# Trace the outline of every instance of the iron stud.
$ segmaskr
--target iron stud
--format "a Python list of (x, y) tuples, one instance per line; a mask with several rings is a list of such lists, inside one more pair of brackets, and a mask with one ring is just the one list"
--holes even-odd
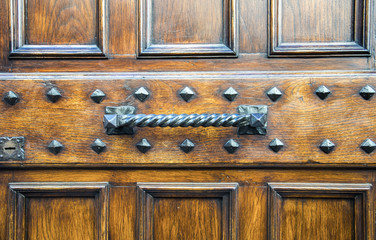
[(192, 151), (194, 149), (195, 145), (193, 142), (188, 139), (185, 139), (180, 145), (180, 149), (186, 153), (188, 153)]
[(274, 102), (278, 100), (283, 94), (282, 93), (277, 87), (274, 87), (272, 88), (266, 93), (269, 98)]
[(240, 146), (239, 143), (238, 143), (233, 139), (231, 139), (225, 143), (224, 146), (224, 147), (230, 154), (235, 153)]
[(235, 99), (239, 94), (234, 88), (231, 87), (227, 89), (223, 94), (223, 95), (226, 99), (230, 101), (234, 101)]
[(46, 94), (47, 98), (52, 102), (54, 103), (58, 101), (62, 96), (60, 92), (57, 88), (53, 87), (55, 88), (51, 88)]
[(361, 149), (365, 152), (369, 154), (373, 152), (376, 148), (376, 143), (374, 142), (370, 139), (366, 139), (360, 146)]
[(326, 139), (319, 145), (321, 146), (319, 146), (322, 151), (327, 154), (331, 153), (334, 149), (335, 148), (335, 144), (328, 139)]
[(187, 102), (188, 102), (196, 95), (194, 91), (188, 87), (186, 87), (180, 91), (179, 94), (182, 98), (184, 100)]
[(366, 86), (362, 88), (359, 92), (360, 96), (364, 98), (366, 100), (370, 100), (376, 92), (374, 88), (373, 89), (370, 85), (366, 85)]
[(145, 88), (143, 87), (138, 88), (134, 93), (134, 96), (139, 100), (142, 102), (144, 102), (150, 95), (149, 91)]
[(325, 100), (331, 93), (331, 92), (326, 86), (322, 85), (323, 86), (318, 87), (315, 92), (318, 97), (322, 100)]
[(280, 140), (277, 138), (276, 138), (269, 143), (269, 148), (275, 152), (277, 153), (278, 152), (284, 147), (284, 143)]
[(139, 151), (143, 153), (145, 153), (151, 149), (152, 147), (150, 143), (149, 143), (147, 139), (143, 139), (137, 143), (136, 146)]
[(48, 148), (50, 152), (55, 154), (55, 155), (59, 153), (63, 150), (64, 146), (59, 142), (57, 140), (53, 140), (48, 146)]
[(90, 97), (94, 102), (99, 104), (100, 103), (101, 103), (106, 96), (106, 94), (102, 91), (100, 89), (96, 89), (91, 95)]
[(3, 99), (6, 103), (10, 105), (14, 105), (18, 102), (19, 102), (20, 99), (18, 95), (12, 91), (10, 91), (5, 94)]

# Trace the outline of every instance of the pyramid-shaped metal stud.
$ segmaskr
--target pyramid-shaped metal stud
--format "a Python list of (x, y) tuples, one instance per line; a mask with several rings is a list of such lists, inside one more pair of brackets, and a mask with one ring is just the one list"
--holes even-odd
[(325, 153), (329, 154), (330, 153), (334, 150), (335, 146), (335, 144), (328, 139), (326, 139), (319, 145), (321, 146), (319, 146), (321, 150)]
[(118, 128), (119, 126), (119, 115), (113, 114), (107, 114), (109, 115), (104, 115), (103, 123), (105, 128)]
[(134, 93), (134, 96), (139, 100), (142, 102), (144, 102), (150, 95), (149, 91), (145, 88), (143, 87), (138, 88)]
[(275, 87), (271, 88), (271, 89), (267, 91), (266, 95), (274, 102), (278, 100), (283, 94), (277, 87)]
[(229, 153), (231, 154), (236, 152), (236, 151), (240, 146), (235, 140), (231, 139), (225, 143), (224, 146), (224, 147), (228, 152)]
[(100, 89), (96, 89), (91, 95), (90, 97), (94, 102), (99, 104), (100, 103), (101, 103), (106, 96), (106, 94), (102, 91)]
[(239, 94), (234, 88), (231, 87), (227, 89), (223, 94), (223, 95), (226, 99), (230, 101), (234, 101), (235, 99)]
[(359, 92), (360, 96), (361, 96), (366, 100), (367, 100), (371, 99), (374, 94), (376, 93), (375, 89), (368, 85), (366, 85), (366, 86), (362, 88)]
[(48, 146), (49, 151), (52, 153), (57, 154), (61, 152), (62, 151), (64, 147), (61, 143), (56, 140), (53, 140)]
[(18, 95), (12, 91), (10, 91), (6, 93), (3, 98), (4, 102), (5, 102), (10, 105), (14, 105), (18, 102), (19, 102), (20, 99)]
[(364, 141), (360, 146), (361, 149), (365, 152), (369, 154), (373, 152), (376, 148), (376, 143), (371, 140), (372, 139), (368, 139)]
[(188, 102), (196, 95), (194, 91), (188, 87), (186, 87), (180, 91), (179, 94), (182, 98), (184, 100), (187, 102)]
[(97, 153), (98, 154), (99, 154), (105, 150), (106, 149), (106, 145), (103, 141), (98, 138), (98, 139), (95, 140), (91, 145), (91, 149)]
[(318, 87), (315, 92), (318, 97), (322, 100), (325, 100), (331, 93), (331, 92), (326, 86), (322, 85), (323, 86)]
[(180, 145), (180, 149), (186, 153), (188, 153), (192, 151), (194, 149), (195, 145), (193, 142), (188, 139), (184, 140)]
[(58, 101), (62, 96), (60, 92), (57, 88), (53, 87), (55, 88), (51, 88), (46, 94), (47, 98), (52, 102), (54, 103)]
[(250, 126), (253, 127), (265, 127), (265, 126), (267, 119), (267, 115), (263, 113), (252, 113), (250, 116)]
[(135, 145), (140, 152), (145, 153), (151, 149), (152, 147), (150, 143), (149, 143), (147, 139), (143, 139)]
[(269, 148), (275, 152), (277, 153), (278, 152), (284, 147), (284, 143), (280, 140), (277, 138), (276, 138), (269, 143)]

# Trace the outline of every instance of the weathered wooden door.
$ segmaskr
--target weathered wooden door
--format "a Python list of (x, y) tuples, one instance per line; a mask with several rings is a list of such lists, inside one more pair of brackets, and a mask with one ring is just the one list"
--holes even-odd
[(370, 0), (2, 0), (0, 4), (0, 187), (0, 239), (23, 240), (152, 240), (353, 240), (374, 239), (375, 166), (376, 130), (375, 94), (376, 84), (375, 63), (374, 1)]

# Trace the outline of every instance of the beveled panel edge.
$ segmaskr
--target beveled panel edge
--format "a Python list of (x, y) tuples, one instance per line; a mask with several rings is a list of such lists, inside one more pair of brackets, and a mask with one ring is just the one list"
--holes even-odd
[(29, 45), (25, 44), (25, 16), (26, 12), (25, 8), (26, 0), (11, 0), (10, 5), (10, 28), (11, 32), (10, 37), (10, 52), (8, 56), (11, 59), (26, 59), (30, 58), (41, 59), (52, 59), (69, 58), (107, 58), (106, 55), (108, 47), (108, 36), (107, 5), (108, 0), (97, 0), (98, 15), (97, 24), (97, 32), (98, 44), (92, 45), (68, 45), (70, 44), (62, 45)]
[(229, 45), (221, 44), (152, 44), (150, 41), (150, 32), (151, 30), (149, 18), (150, 10), (147, 9), (150, 0), (138, 0), (137, 15), (138, 20), (137, 39), (138, 40), (136, 57), (139, 58), (207, 58), (230, 57), (234, 58), (238, 57), (239, 51), (239, 39), (238, 0), (229, 0), (228, 16), (228, 20), (223, 22), (228, 23), (228, 36), (226, 36)]
[(286, 182), (267, 182), (268, 190), (268, 240), (280, 240), (280, 226), (281, 220), (280, 209), (282, 206), (282, 199), (291, 197), (296, 198), (300, 197), (301, 198), (307, 197), (316, 198), (330, 198), (339, 199), (343, 194), (343, 198), (349, 199), (349, 198), (354, 200), (354, 207), (358, 207), (355, 211), (362, 214), (361, 222), (358, 222), (359, 218), (355, 218), (355, 235), (357, 240), (360, 235), (362, 237), (358, 239), (368, 239), (372, 234), (372, 221), (373, 223), (371, 208), (372, 204), (371, 193), (372, 184), (368, 183), (306, 183), (298, 182), (300, 183)]
[[(279, 26), (282, 25), (278, 22), (282, 19), (279, 16), (279, 1), (283, 0), (268, 0), (268, 30), (269, 34), (268, 39), (268, 57), (359, 57), (363, 56), (366, 57), (371, 57), (370, 42), (369, 36), (370, 34), (369, 20), (370, 10), (370, 0), (355, 0), (353, 5), (358, 5), (358, 1), (363, 1), (363, 7), (358, 14), (362, 14), (362, 27), (360, 35), (361, 39), (355, 39), (355, 42), (344, 42), (322, 43), (281, 43), (280, 31)], [(353, 22), (354, 28), (359, 20), (354, 17)], [(357, 29), (354, 29), (354, 36), (357, 38), (356, 33)]]
[(16, 59), (39, 58), (59, 58), (57, 59), (64, 58), (106, 58), (104, 52), (96, 45), (23, 45), (23, 46), (13, 51), (9, 54), (9, 58)]
[(90, 196), (95, 197), (97, 208), (97, 215), (96, 213), (98, 224), (96, 224), (98, 234), (98, 240), (108, 240), (109, 196), (109, 183), (105, 182), (13, 182), (8, 184), (10, 198), (9, 196), (8, 221), (8, 238), (11, 240), (25, 239), (26, 235), (26, 212), (25, 205), (26, 197), (30, 196), (35, 197), (46, 197), (65, 196), (69, 197), (71, 196), (75, 197), (80, 196), (85, 197)]
[(168, 71), (162, 72), (28, 72), (0, 72), (0, 80), (52, 80), (56, 81), (75, 80), (81, 80), (85, 81), (90, 80), (153, 80), (157, 79), (163, 81), (178, 80), (217, 80), (226, 79), (230, 80), (245, 79), (251, 79), (275, 77), (276, 78), (320, 77), (352, 77), (376, 77), (376, 70), (360, 70), (338, 71), (332, 70), (334, 71), (240, 71), (236, 72), (228, 71), (220, 71), (210, 72), (206, 71), (196, 72), (180, 72), (182, 71), (172, 72)]
[[(223, 239), (236, 240), (238, 235), (238, 227), (239, 223), (238, 214), (238, 191), (239, 183), (195, 183), (173, 182), (137, 182), (137, 210), (138, 234), (139, 240), (149, 240), (150, 239), (153, 224), (152, 219), (152, 215), (147, 213), (147, 209), (153, 211), (154, 197), (203, 197), (201, 198), (210, 197), (222, 197), (224, 201), (229, 204), (222, 204), (222, 214), (227, 214), (222, 218), (227, 218), (227, 221), (223, 221), (222, 231), (228, 231), (223, 233)], [(151, 221), (147, 219), (147, 216), (151, 217)]]

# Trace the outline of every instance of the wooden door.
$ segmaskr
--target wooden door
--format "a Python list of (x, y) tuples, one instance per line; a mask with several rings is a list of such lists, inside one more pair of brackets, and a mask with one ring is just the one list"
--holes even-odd
[(0, 154), (0, 239), (23, 240), (212, 240), (352, 240), (375, 239), (374, 229), (376, 121), (374, 92), (376, 88), (374, 30), (374, 1), (366, 0), (5, 0), (0, 2)]

